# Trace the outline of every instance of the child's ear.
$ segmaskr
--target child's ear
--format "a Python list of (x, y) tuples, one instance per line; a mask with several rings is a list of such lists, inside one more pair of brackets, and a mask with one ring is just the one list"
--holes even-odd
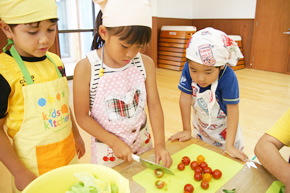
[(4, 22), (1, 20), (0, 21), (0, 27), (1, 29), (8, 39), (12, 39), (13, 36), (12, 35), (13, 32), (9, 25)]
[(106, 41), (106, 39), (108, 36), (108, 32), (105, 26), (101, 25), (99, 27), (99, 35), (100, 35), (102, 39)]

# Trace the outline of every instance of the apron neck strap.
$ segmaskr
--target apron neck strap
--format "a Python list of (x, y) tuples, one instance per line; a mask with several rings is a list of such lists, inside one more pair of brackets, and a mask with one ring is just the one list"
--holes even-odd
[[(18, 65), (24, 77), (27, 84), (28, 85), (34, 84), (33, 83), (33, 81), (23, 61), (21, 57), (17, 51), (14, 46), (14, 44), (13, 40), (9, 39), (8, 40), (7, 39), (8, 43), (3, 49), (3, 52), (6, 52), (6, 48), (11, 45), (10, 52), (13, 58), (14, 58)], [(61, 77), (63, 77), (62, 76), (57, 66), (51, 58), (51, 57), (46, 54), (46, 56), (54, 65), (57, 71), (58, 76)]]

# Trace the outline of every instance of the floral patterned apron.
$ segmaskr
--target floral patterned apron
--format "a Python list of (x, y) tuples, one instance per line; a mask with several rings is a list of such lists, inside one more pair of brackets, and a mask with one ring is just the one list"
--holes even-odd
[[(199, 88), (195, 82), (192, 82), (192, 91), (193, 91), (192, 95), (194, 104), (193, 105), (193, 127), (194, 127), (193, 131), (194, 137), (200, 138), (202, 140), (208, 143), (225, 149), (225, 144), (227, 125), (227, 117), (220, 107), (216, 99), (215, 93), (218, 83), (218, 79), (211, 85), (211, 89), (205, 91), (201, 93), (199, 92)], [(243, 149), (243, 140), (240, 126), (238, 126), (235, 142), (235, 147), (239, 149)]]

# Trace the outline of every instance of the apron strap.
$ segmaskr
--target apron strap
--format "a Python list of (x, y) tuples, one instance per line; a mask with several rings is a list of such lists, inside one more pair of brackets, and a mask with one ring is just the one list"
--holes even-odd
[[(3, 49), (3, 52), (6, 52), (6, 48), (10, 45), (11, 45), (10, 52), (12, 56), (16, 61), (26, 81), (27, 85), (29, 85), (33, 84), (33, 81), (22, 59), (18, 52), (16, 50), (14, 46), (14, 44), (13, 40), (9, 39), (8, 40), (7, 39), (8, 43)], [(46, 54), (46, 56), (54, 65), (57, 71), (58, 76), (61, 77), (63, 77), (62, 76), (59, 70), (54, 62), (51, 58), (51, 57)]]

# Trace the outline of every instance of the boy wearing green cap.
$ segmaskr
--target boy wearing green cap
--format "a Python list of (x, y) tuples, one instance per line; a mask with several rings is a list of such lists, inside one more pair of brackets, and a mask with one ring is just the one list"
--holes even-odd
[[(34, 179), (38, 176), (53, 169), (77, 162), (77, 153), (79, 158), (83, 156), (85, 152), (84, 144), (71, 114), (69, 104), (69, 90), (63, 64), (58, 56), (47, 51), (54, 43), (56, 32), (57, 20), (57, 8), (55, 0), (48, 0), (44, 1), (34, 0), (1, 0), (0, 5), (0, 27), (8, 39), (8, 44), (0, 55), (0, 144), (1, 148), (0, 153), (0, 159), (8, 169), (14, 177), (15, 183), (14, 192), (22, 190)], [(13, 144), (13, 148), (11, 145), (8, 136), (12, 138)], [(4, 125), (7, 129), (8, 137), (4, 130)], [(11, 44), (11, 49), (7, 49)]]

